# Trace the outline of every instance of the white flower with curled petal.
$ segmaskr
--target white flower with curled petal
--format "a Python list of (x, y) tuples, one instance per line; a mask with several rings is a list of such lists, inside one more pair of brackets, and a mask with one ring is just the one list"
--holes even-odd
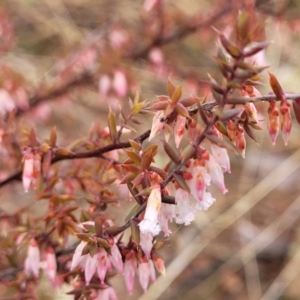
[(152, 189), (147, 202), (146, 212), (145, 213), (144, 218), (139, 224), (140, 229), (141, 233), (145, 234), (150, 233), (154, 236), (158, 235), (161, 229), (158, 222), (158, 215), (161, 205), (161, 189), (159, 184), (155, 184), (152, 188)]

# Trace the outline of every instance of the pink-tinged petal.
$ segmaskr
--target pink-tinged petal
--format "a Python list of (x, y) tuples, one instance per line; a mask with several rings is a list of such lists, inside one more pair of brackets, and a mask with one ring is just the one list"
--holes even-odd
[(87, 242), (83, 241), (82, 240), (75, 250), (72, 260), (71, 264), (71, 268), (70, 269), (72, 270), (82, 263), (83, 259), (86, 255), (82, 256), (82, 252), (84, 248), (87, 244)]
[(36, 240), (35, 239), (31, 239), (28, 248), (27, 252), (27, 256), (24, 263), (24, 269), (26, 274), (29, 275), (32, 273), (35, 277), (38, 277), (39, 275), (40, 261), (40, 251)]
[(137, 268), (137, 262), (136, 258), (129, 258), (131, 259), (126, 259), (124, 265), (124, 276), (127, 289), (130, 295), (132, 294), (134, 284), (135, 272)]
[(121, 254), (117, 245), (115, 243), (111, 248), (111, 261), (114, 266), (118, 271), (119, 273), (123, 273), (123, 263)]
[(172, 232), (173, 231), (169, 230), (168, 224), (168, 220), (166, 216), (164, 215), (166, 214), (160, 213), (159, 214), (158, 218), (160, 229), (164, 232), (164, 236), (169, 237)]
[(170, 138), (173, 131), (172, 126), (168, 125), (169, 124), (164, 124), (163, 131), (164, 131), (165, 141), (168, 142)]
[(176, 223), (179, 224), (190, 225), (193, 220), (195, 219), (195, 215), (196, 211), (192, 206), (190, 200), (190, 196), (188, 192), (182, 189), (178, 188), (175, 192), (175, 199), (177, 206), (177, 210)]
[(96, 299), (99, 300), (118, 300), (116, 293), (112, 287), (106, 287), (108, 288), (100, 289), (98, 290), (98, 294)]
[(106, 97), (111, 87), (111, 80), (108, 75), (102, 75), (99, 80), (98, 86), (99, 92), (99, 93), (102, 97)]
[(223, 193), (224, 194), (228, 192), (228, 191), (225, 186), (224, 179), (224, 175), (221, 167), (216, 161), (212, 155), (211, 154), (208, 161), (206, 161), (206, 167), (213, 183), (220, 188)]
[(98, 254), (95, 254), (92, 258), (90, 254), (87, 254), (87, 256), (84, 269), (85, 273), (85, 281), (87, 286), (90, 282), (96, 271), (97, 267)]
[(176, 119), (176, 122), (174, 126), (174, 134), (175, 142), (177, 149), (179, 146), (181, 141), (184, 134), (184, 131), (186, 122), (186, 118), (180, 115), (178, 115)]
[(153, 245), (153, 237), (151, 233), (147, 233), (143, 234), (141, 231), (140, 236), (140, 245), (143, 251), (144, 252), (146, 257), (149, 258), (150, 256)]
[(25, 193), (26, 192), (28, 192), (30, 185), (33, 179), (34, 167), (34, 156), (32, 152), (25, 154), (24, 158), (24, 162), (22, 180)]
[(138, 267), (138, 271), (139, 279), (141, 285), (145, 293), (147, 290), (148, 286), (150, 277), (150, 273), (149, 266), (148, 262), (141, 262), (143, 263), (139, 263)]
[(196, 201), (202, 201), (204, 190), (205, 192), (206, 187), (209, 183), (206, 178), (207, 178), (205, 168), (201, 166), (194, 166), (194, 162), (190, 167), (189, 170), (192, 174), (192, 178), (186, 181), (190, 189), (191, 193), (191, 194)]
[(156, 282), (156, 274), (154, 264), (152, 260), (150, 258), (148, 261), (149, 270), (150, 274), (150, 278), (152, 282)]
[(162, 111), (157, 111), (154, 116), (153, 119), (152, 123), (151, 132), (149, 137), (149, 141), (151, 141), (156, 135), (160, 133), (164, 126), (164, 123), (162, 122), (161, 121), (162, 118), (164, 118), (164, 112)]
[(111, 270), (111, 263), (106, 251), (102, 248), (101, 248), (98, 254), (98, 263), (97, 270), (99, 279), (102, 284), (104, 283), (105, 277), (108, 270)]
[(151, 192), (148, 198), (146, 210), (144, 217), (144, 218), (139, 224), (140, 230), (142, 234), (150, 233), (153, 235), (157, 235), (160, 231), (160, 227), (158, 223), (158, 215), (161, 205), (161, 189), (159, 184), (155, 184), (152, 188)]
[(114, 77), (113, 82), (112, 84), (115, 91), (119, 97), (124, 97), (127, 93), (128, 88), (127, 81), (126, 77), (123, 71), (119, 70), (116, 70), (114, 73)]
[(169, 230), (168, 225), (168, 221), (172, 221), (175, 217), (175, 207), (174, 205), (162, 204), (158, 215), (158, 219), (161, 230), (165, 233), (165, 236), (169, 236), (172, 232)]
[(225, 172), (231, 173), (230, 162), (230, 161), (227, 150), (228, 149), (220, 147), (215, 144), (211, 144), (211, 151), (212, 155), (217, 162), (222, 168)]

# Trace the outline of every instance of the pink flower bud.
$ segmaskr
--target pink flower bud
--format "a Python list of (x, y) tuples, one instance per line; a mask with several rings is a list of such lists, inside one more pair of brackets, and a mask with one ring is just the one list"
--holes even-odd
[(235, 144), (236, 126), (235, 122), (231, 120), (228, 120), (227, 123), (227, 130), (229, 139), (234, 143), (232, 144)]
[(276, 106), (276, 102), (275, 100), (271, 100), (270, 103), (268, 110), (268, 117), (269, 115), (268, 122), (268, 128), (269, 134), (271, 138), (272, 142), (272, 143), (274, 146), (278, 135), (279, 129), (279, 111), (277, 107)]
[(115, 243), (111, 248), (111, 261), (113, 265), (118, 271), (119, 273), (123, 273), (123, 263), (121, 254), (119, 249), (117, 245)]
[(26, 192), (28, 192), (30, 185), (33, 179), (34, 167), (34, 154), (31, 152), (27, 153), (26, 153), (23, 158), (24, 159), (23, 174), (22, 178), (24, 190)]
[(84, 264), (85, 281), (87, 285), (89, 284), (97, 269), (98, 261), (98, 253), (95, 253), (93, 257), (89, 254), (86, 255), (85, 266)]
[(145, 293), (147, 291), (148, 283), (149, 285), (150, 274), (149, 265), (147, 261), (146, 261), (138, 264), (138, 270), (139, 280), (142, 287)]
[(133, 290), (135, 274), (137, 267), (137, 261), (135, 257), (129, 257), (128, 259), (126, 258), (124, 265), (124, 274), (126, 286), (129, 293), (131, 295)]
[(111, 270), (111, 262), (108, 256), (106, 251), (102, 248), (99, 250), (98, 257), (98, 261), (97, 272), (101, 283), (103, 284), (107, 271)]
[(280, 105), (280, 114), (281, 128), (283, 139), (286, 146), (288, 142), (288, 141), (292, 126), (292, 123), (290, 109), (290, 104), (285, 101)]
[(150, 233), (142, 233), (141, 231), (140, 236), (140, 245), (144, 253), (147, 258), (150, 258), (151, 251), (153, 246), (153, 235)]
[(156, 281), (156, 274), (153, 261), (150, 259), (148, 261), (150, 276), (151, 281), (154, 282)]
[(162, 274), (164, 277), (166, 273), (164, 262), (162, 258), (157, 255), (153, 255), (153, 261), (156, 268), (158, 272)]

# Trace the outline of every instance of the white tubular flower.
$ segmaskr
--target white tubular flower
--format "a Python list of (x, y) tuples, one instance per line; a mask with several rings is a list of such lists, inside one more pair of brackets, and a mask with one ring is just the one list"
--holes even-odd
[(175, 192), (175, 199), (177, 206), (177, 210), (176, 223), (179, 224), (190, 225), (193, 220), (195, 219), (195, 215), (196, 211), (192, 205), (191, 204), (189, 192), (186, 191), (180, 188), (177, 188)]
[(72, 260), (71, 264), (71, 268), (70, 269), (72, 270), (81, 264), (85, 259), (87, 255), (82, 255), (82, 252), (84, 248), (87, 244), (87, 242), (83, 241), (82, 240), (75, 250)]
[(28, 275), (32, 274), (31, 273), (36, 277), (40, 276), (39, 275), (40, 261), (40, 252), (37, 241), (36, 240), (32, 238), (28, 247), (27, 256), (25, 260), (24, 266), (25, 272)]
[(228, 191), (225, 186), (224, 179), (224, 175), (221, 167), (217, 162), (211, 154), (208, 161), (206, 161), (206, 167), (213, 183), (220, 188), (223, 193), (224, 194), (228, 192)]
[(201, 202), (197, 202), (195, 207), (196, 207), (197, 210), (208, 210), (209, 207), (215, 202), (215, 198), (213, 198), (210, 192), (205, 191), (203, 195), (202, 201)]
[(161, 229), (160, 228), (158, 221), (158, 215), (161, 205), (161, 189), (159, 184), (155, 184), (157, 185), (154, 185), (148, 199), (146, 210), (144, 218), (139, 224), (140, 230), (142, 234), (145, 234), (150, 233), (154, 236), (158, 235)]
[(230, 164), (230, 160), (226, 148), (219, 147), (219, 146), (215, 144), (211, 144), (211, 151), (212, 155), (225, 172), (231, 173)]

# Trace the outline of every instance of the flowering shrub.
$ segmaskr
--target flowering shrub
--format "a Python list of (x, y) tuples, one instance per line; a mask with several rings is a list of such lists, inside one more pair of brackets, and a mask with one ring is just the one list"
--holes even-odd
[[(196, 18), (174, 32), (174, 21), (184, 17), (177, 12), (168, 12), (166, 1), (144, 1), (140, 14), (151, 43), (141, 48), (135, 47), (139, 37), (119, 24), (110, 23), (104, 33), (57, 65), (55, 69), (56, 76), (51, 83), (43, 82), (33, 93), (4, 62), (1, 66), (1, 152), (4, 163), (1, 172), (0, 188), (22, 180), (24, 193), (33, 192), (37, 200), (46, 200), (48, 209), (41, 218), (23, 218), (24, 210), (11, 215), (4, 212), (0, 215), (2, 235), (6, 241), (2, 254), (0, 278), (4, 284), (10, 283), (16, 296), (8, 299), (37, 299), (36, 288), (43, 272), (54, 288), (60, 288), (64, 281), (72, 286), (68, 294), (77, 299), (118, 299), (109, 278), (118, 273), (123, 275), (128, 292), (132, 295), (136, 276), (145, 293), (150, 282), (155, 282), (157, 272), (167, 277), (164, 260), (160, 253), (171, 233), (169, 223), (189, 225), (194, 221), (198, 210), (208, 210), (216, 200), (210, 186), (215, 185), (225, 195), (227, 191), (224, 176), (231, 172), (229, 151), (247, 159), (246, 136), (257, 143), (255, 131), (267, 130), (274, 145), (280, 131), (286, 145), (292, 128), (291, 107), (300, 124), (300, 96), (283, 90), (275, 75), (269, 72), (270, 94), (260, 95), (260, 85), (266, 83), (261, 75), (269, 67), (259, 62), (270, 42), (264, 40), (263, 30), (265, 25), (257, 9), (258, 1), (233, 1), (207, 18)], [(35, 122), (48, 119), (50, 101), (56, 100), (56, 105), (68, 105), (77, 96), (82, 98), (84, 87), (93, 83), (103, 104), (108, 108), (107, 119), (92, 125), (84, 138), (79, 138), (68, 145), (62, 141), (55, 125), (46, 137), (40, 133)], [(183, 84), (173, 84), (181, 74), (167, 64), (162, 47), (212, 24), (209, 35), (217, 41), (214, 58), (217, 71), (207, 77), (182, 79)], [(166, 82), (166, 93), (146, 100), (135, 73), (121, 61), (126, 60), (133, 62), (145, 58), (148, 70)], [(12, 22), (4, 8), (1, 14), (1, 51), (10, 51), (13, 46), (14, 36)], [(130, 213), (117, 220), (111, 216), (111, 207), (125, 207), (130, 202), (135, 204)], [(224, 29), (216, 20), (225, 16), (237, 10), (233, 22)], [(152, 125), (144, 133), (136, 134), (145, 122), (145, 116), (151, 117)], [(264, 101), (266, 107), (264, 117), (257, 111), (256, 103)], [(194, 84), (194, 91), (185, 96), (188, 83)], [(157, 24), (150, 24), (150, 17), (157, 17)], [(108, 66), (98, 63), (99, 58), (107, 61)], [(267, 119), (267, 129), (262, 123), (262, 117)], [(162, 152), (166, 160), (158, 164)], [(34, 125), (29, 127), (27, 119)]]

